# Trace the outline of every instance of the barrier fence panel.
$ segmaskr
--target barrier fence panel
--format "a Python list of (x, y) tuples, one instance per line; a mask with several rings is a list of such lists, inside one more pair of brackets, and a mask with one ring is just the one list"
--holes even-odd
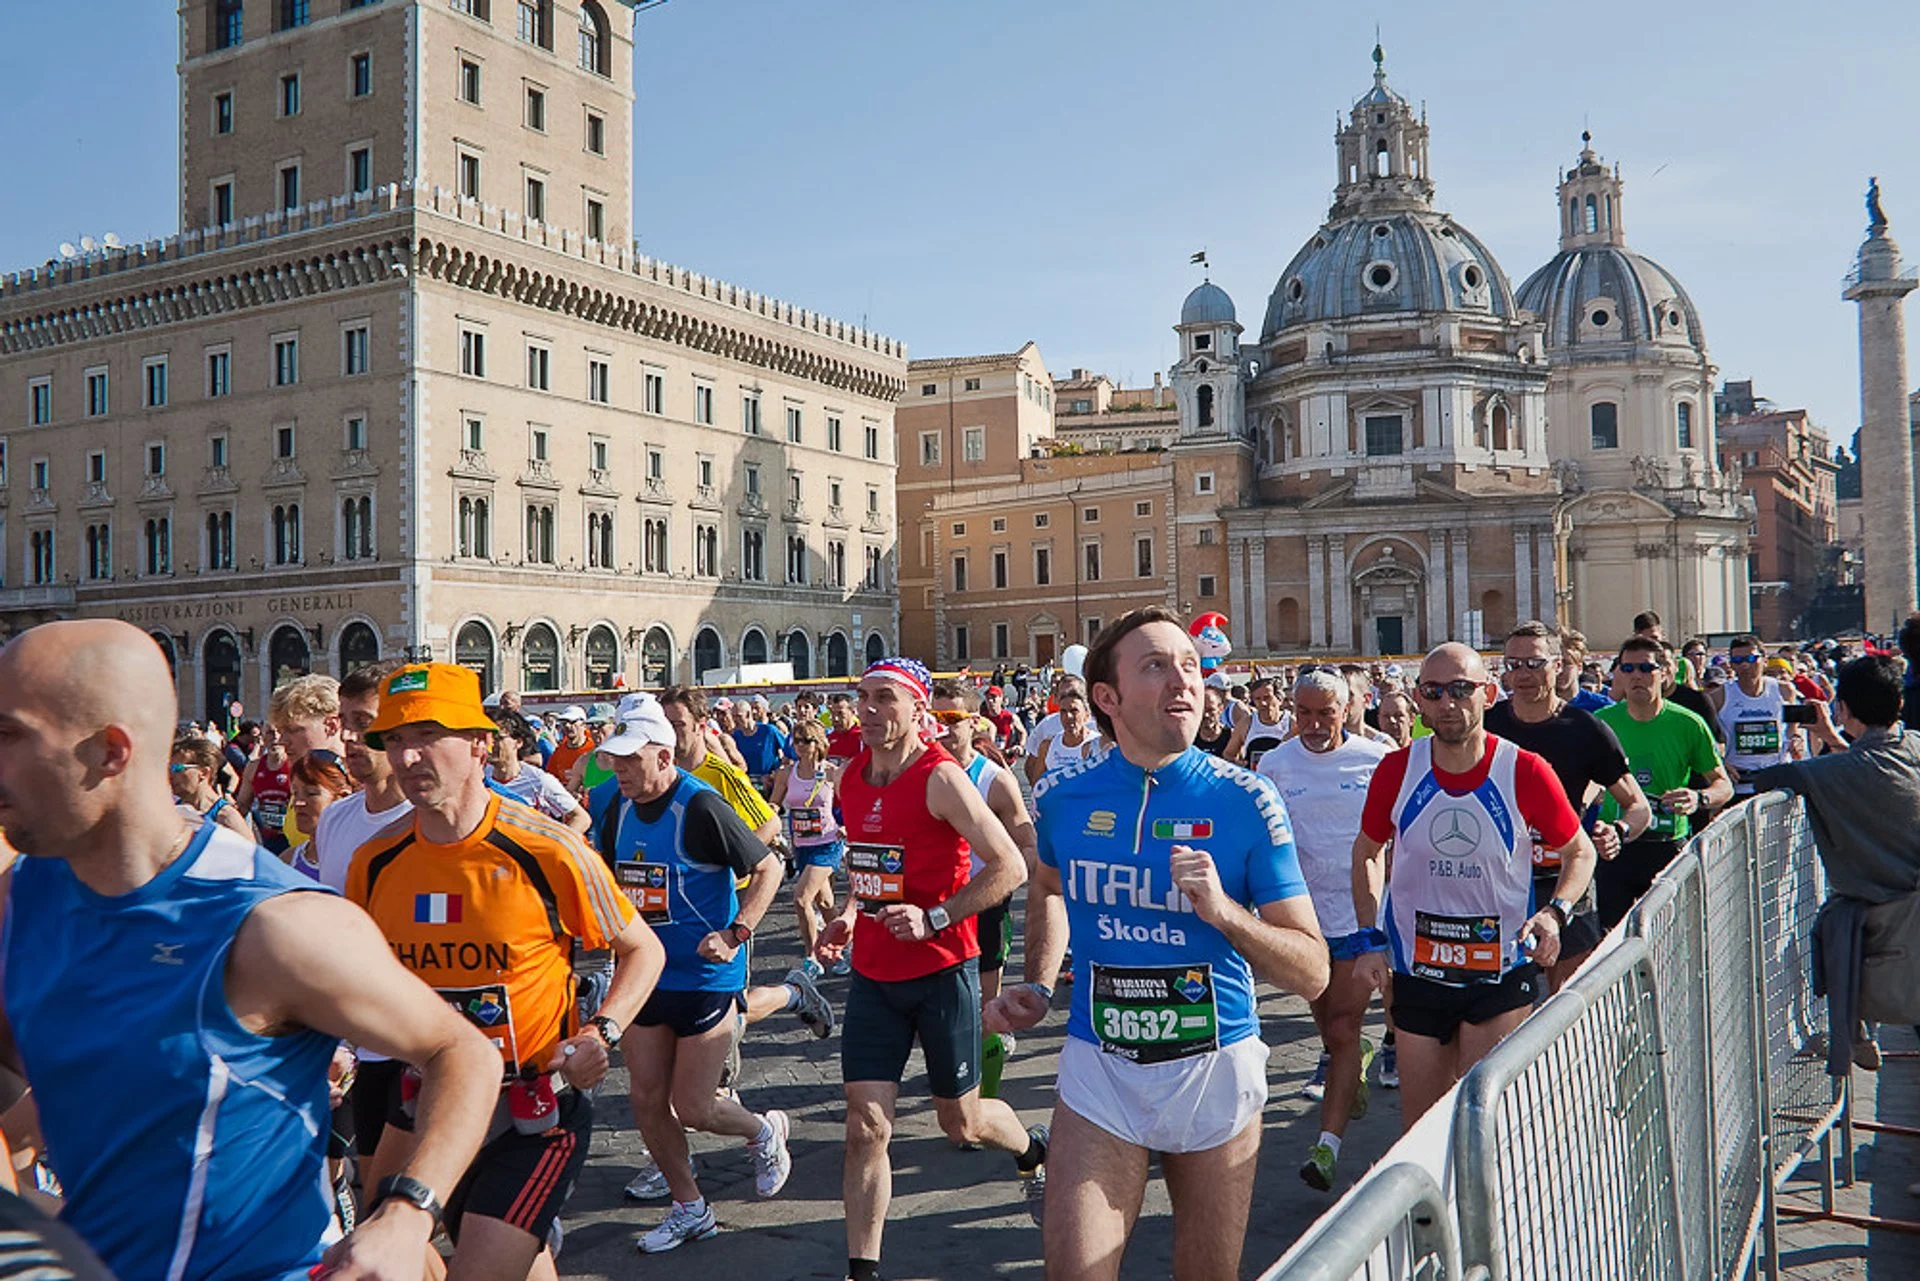
[(1420, 1167), (1403, 1161), (1376, 1172), (1324, 1216), (1260, 1280), (1343, 1281), (1358, 1277), (1370, 1281), (1451, 1281), (1462, 1276), (1452, 1221), (1444, 1198), (1433, 1176)]

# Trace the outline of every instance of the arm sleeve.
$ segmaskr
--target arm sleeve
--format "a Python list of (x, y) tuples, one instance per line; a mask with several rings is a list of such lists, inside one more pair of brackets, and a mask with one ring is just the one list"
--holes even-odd
[(1283, 802), (1272, 782), (1262, 776), (1253, 792), (1253, 803), (1257, 811), (1258, 835), (1248, 863), (1248, 889), (1255, 907), (1307, 894), (1308, 890), (1301, 872), (1289, 817)]
[(702, 792), (689, 799), (683, 821), (683, 845), (689, 856), (709, 865), (725, 867), (738, 876), (748, 876), (770, 853), (754, 835), (737, 813), (718, 795)]
[(1540, 836), (1541, 845), (1557, 851), (1574, 839), (1580, 829), (1579, 816), (1573, 809), (1557, 777), (1544, 759), (1530, 752), (1521, 752), (1516, 763), (1516, 789), (1522, 809), (1522, 817)]
[(1373, 842), (1384, 843), (1392, 839), (1395, 829), (1392, 808), (1403, 783), (1409, 757), (1409, 749), (1399, 749), (1386, 756), (1375, 770), (1370, 780), (1360, 829)]

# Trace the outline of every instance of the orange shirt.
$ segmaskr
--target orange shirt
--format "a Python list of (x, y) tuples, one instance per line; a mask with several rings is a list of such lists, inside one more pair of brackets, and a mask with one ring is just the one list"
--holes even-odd
[(633, 919), (636, 911), (615, 885), (603, 861), (568, 828), (494, 794), (479, 828), (461, 842), (441, 846), (423, 840), (412, 817), (388, 828), (356, 851), (346, 879), (345, 896), (362, 906), (378, 924), (400, 962), (440, 994), (494, 1042), (508, 1071), (528, 1063), (542, 1069), (574, 1026), (573, 939), (588, 949), (608, 949)]
[(597, 751), (597, 746), (590, 731), (585, 741), (578, 747), (569, 746), (563, 741), (555, 746), (544, 769), (564, 784), (570, 786), (568, 776), (576, 762), (581, 758)]

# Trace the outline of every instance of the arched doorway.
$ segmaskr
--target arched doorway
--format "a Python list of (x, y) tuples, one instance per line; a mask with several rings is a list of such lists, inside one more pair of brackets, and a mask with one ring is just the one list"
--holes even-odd
[(741, 665), (765, 664), (768, 660), (768, 644), (765, 634), (757, 628), (750, 628), (743, 636), (741, 644)]
[(473, 671), (478, 675), (483, 695), (493, 693), (495, 650), (492, 634), (485, 625), (473, 620), (461, 627), (456, 637), (454, 649), (454, 662)]
[(643, 639), (641, 659), (641, 684), (646, 687), (659, 688), (671, 683), (673, 664), (671, 639), (663, 627), (650, 628)]
[(871, 664), (879, 661), (885, 657), (885, 641), (878, 632), (871, 632), (867, 639), (865, 648), (867, 664)]
[(826, 649), (826, 675), (831, 678), (841, 678), (850, 676), (850, 648), (847, 638), (843, 634), (836, 632), (828, 638)]
[(151, 638), (161, 650), (167, 662), (170, 673), (177, 680), (177, 666), (178, 656), (173, 638), (165, 632), (156, 631), (149, 634)]
[(356, 621), (343, 628), (339, 641), (340, 663), (339, 671), (344, 676), (360, 668), (377, 664), (380, 658), (378, 637), (373, 628), (366, 623)]
[(556, 691), (560, 688), (559, 644), (557, 635), (551, 627), (543, 623), (537, 623), (527, 628), (522, 645), (522, 669), (521, 692), (532, 693)]
[(811, 646), (807, 634), (802, 630), (797, 628), (788, 634), (786, 642), (786, 659), (792, 666), (795, 679), (805, 680), (811, 678)]
[(718, 633), (709, 627), (703, 627), (696, 635), (693, 648), (693, 679), (696, 684), (704, 683), (708, 674), (721, 666), (723, 661), (722, 645)]
[(230, 632), (222, 630), (210, 634), (202, 643), (204, 699), (203, 714), (210, 723), (225, 726), (227, 706), (239, 697), (241, 680), (242, 660), (238, 643)]
[(612, 628), (602, 624), (594, 627), (588, 634), (585, 644), (586, 686), (591, 689), (604, 690), (613, 688), (615, 676), (619, 669), (619, 642)]
[(273, 632), (269, 642), (268, 653), (269, 688), (274, 689), (288, 681), (311, 673), (311, 651), (305, 631), (294, 625), (287, 624), (279, 627)]

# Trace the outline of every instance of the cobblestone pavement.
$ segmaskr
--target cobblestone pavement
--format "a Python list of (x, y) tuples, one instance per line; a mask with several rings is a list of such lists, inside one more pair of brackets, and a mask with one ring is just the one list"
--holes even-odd
[[(842, 1107), (837, 1039), (817, 1040), (790, 1015), (777, 1015), (753, 1027), (744, 1045), (743, 1099), (751, 1109), (783, 1108), (792, 1118), (793, 1173), (783, 1195), (765, 1202), (754, 1197), (750, 1164), (739, 1143), (692, 1136), (702, 1184), (723, 1226), (719, 1235), (658, 1257), (637, 1254), (635, 1236), (663, 1218), (666, 1203), (623, 1204), (622, 1189), (643, 1159), (644, 1149), (630, 1116), (625, 1071), (617, 1067), (601, 1090), (592, 1154), (569, 1207), (560, 1271), (563, 1277), (621, 1279), (704, 1275), (761, 1279), (842, 1278), (846, 1254), (840, 1196)], [(894, 1193), (881, 1267), (890, 1281), (909, 1278), (1040, 1277), (1040, 1233), (1028, 1217), (1011, 1158), (999, 1153), (955, 1151), (938, 1131), (917, 1050), (904, 1085), (893, 1145)], [(1398, 1137), (1396, 1093), (1375, 1088), (1370, 1113), (1350, 1126), (1335, 1193), (1317, 1193), (1300, 1181), (1296, 1167), (1318, 1135), (1317, 1104), (1298, 1095), (1318, 1056), (1318, 1041), (1303, 1001), (1267, 993), (1261, 1004), (1266, 1039), (1273, 1048), (1265, 1137), (1242, 1271), (1256, 1277)], [(1064, 1030), (1065, 990), (1046, 1024), (1022, 1036), (1005, 1072), (1002, 1094), (1028, 1122), (1042, 1121), (1050, 1113), (1055, 1065)], [(1171, 1272), (1171, 1232), (1166, 1187), (1155, 1172), (1123, 1271), (1126, 1278), (1165, 1278)], [(774, 982), (799, 956), (791, 909), (783, 901), (756, 943), (756, 979)], [(838, 1007), (848, 981), (829, 977), (822, 986)], [(1384, 1029), (1376, 1006), (1367, 1032), (1376, 1042)]]

